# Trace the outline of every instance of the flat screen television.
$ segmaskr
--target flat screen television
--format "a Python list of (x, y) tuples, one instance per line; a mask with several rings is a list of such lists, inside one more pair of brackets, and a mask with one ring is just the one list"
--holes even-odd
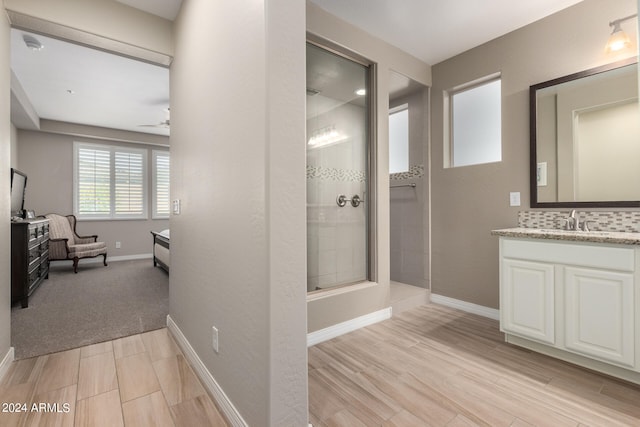
[(11, 168), (11, 218), (17, 217), (24, 218), (24, 202), (27, 180), (27, 175), (13, 168)]

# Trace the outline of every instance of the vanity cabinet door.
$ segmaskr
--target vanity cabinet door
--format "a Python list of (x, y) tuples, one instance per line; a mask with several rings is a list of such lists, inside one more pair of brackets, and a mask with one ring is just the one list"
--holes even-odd
[(565, 267), (565, 346), (568, 350), (627, 367), (634, 367), (634, 297), (633, 274), (573, 267)]
[(554, 314), (555, 310), (554, 305), (554, 265), (545, 263), (508, 259), (504, 258), (502, 262), (501, 299), (500, 309), (501, 317), (501, 330), (508, 333), (550, 344), (555, 344)]

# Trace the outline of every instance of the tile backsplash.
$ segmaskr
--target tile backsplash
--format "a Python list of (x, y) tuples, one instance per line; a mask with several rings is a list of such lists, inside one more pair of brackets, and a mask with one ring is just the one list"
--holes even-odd
[[(640, 211), (576, 211), (581, 224), (586, 220), (593, 221), (589, 223), (589, 229), (595, 231), (628, 232), (640, 232)], [(569, 210), (563, 211), (520, 211), (518, 215), (518, 226), (525, 228), (562, 228), (562, 222), (559, 218), (567, 218)]]

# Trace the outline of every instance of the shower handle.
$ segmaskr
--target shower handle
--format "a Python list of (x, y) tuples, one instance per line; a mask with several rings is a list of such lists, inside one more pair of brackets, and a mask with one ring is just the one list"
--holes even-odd
[(342, 207), (346, 206), (347, 202), (351, 203), (352, 207), (358, 207), (362, 202), (363, 204), (364, 200), (360, 198), (360, 196), (356, 194), (351, 199), (347, 199), (345, 195), (339, 195), (336, 200), (337, 205), (341, 207)]

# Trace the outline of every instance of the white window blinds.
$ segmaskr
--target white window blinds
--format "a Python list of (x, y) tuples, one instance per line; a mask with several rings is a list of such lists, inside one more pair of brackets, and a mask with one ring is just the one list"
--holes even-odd
[(170, 214), (170, 196), (169, 192), (170, 186), (170, 160), (169, 153), (165, 151), (157, 151), (153, 150), (153, 190), (154, 194), (153, 209), (153, 218), (168, 218)]
[(147, 168), (147, 150), (113, 146), (103, 146), (94, 144), (74, 143), (74, 214), (81, 219), (135, 219), (147, 217)]
[(110, 154), (109, 150), (86, 148), (88, 147), (78, 147), (76, 156), (77, 160), (76, 166), (77, 172), (77, 189), (76, 193), (77, 203), (77, 215), (110, 215), (111, 209), (110, 168)]

